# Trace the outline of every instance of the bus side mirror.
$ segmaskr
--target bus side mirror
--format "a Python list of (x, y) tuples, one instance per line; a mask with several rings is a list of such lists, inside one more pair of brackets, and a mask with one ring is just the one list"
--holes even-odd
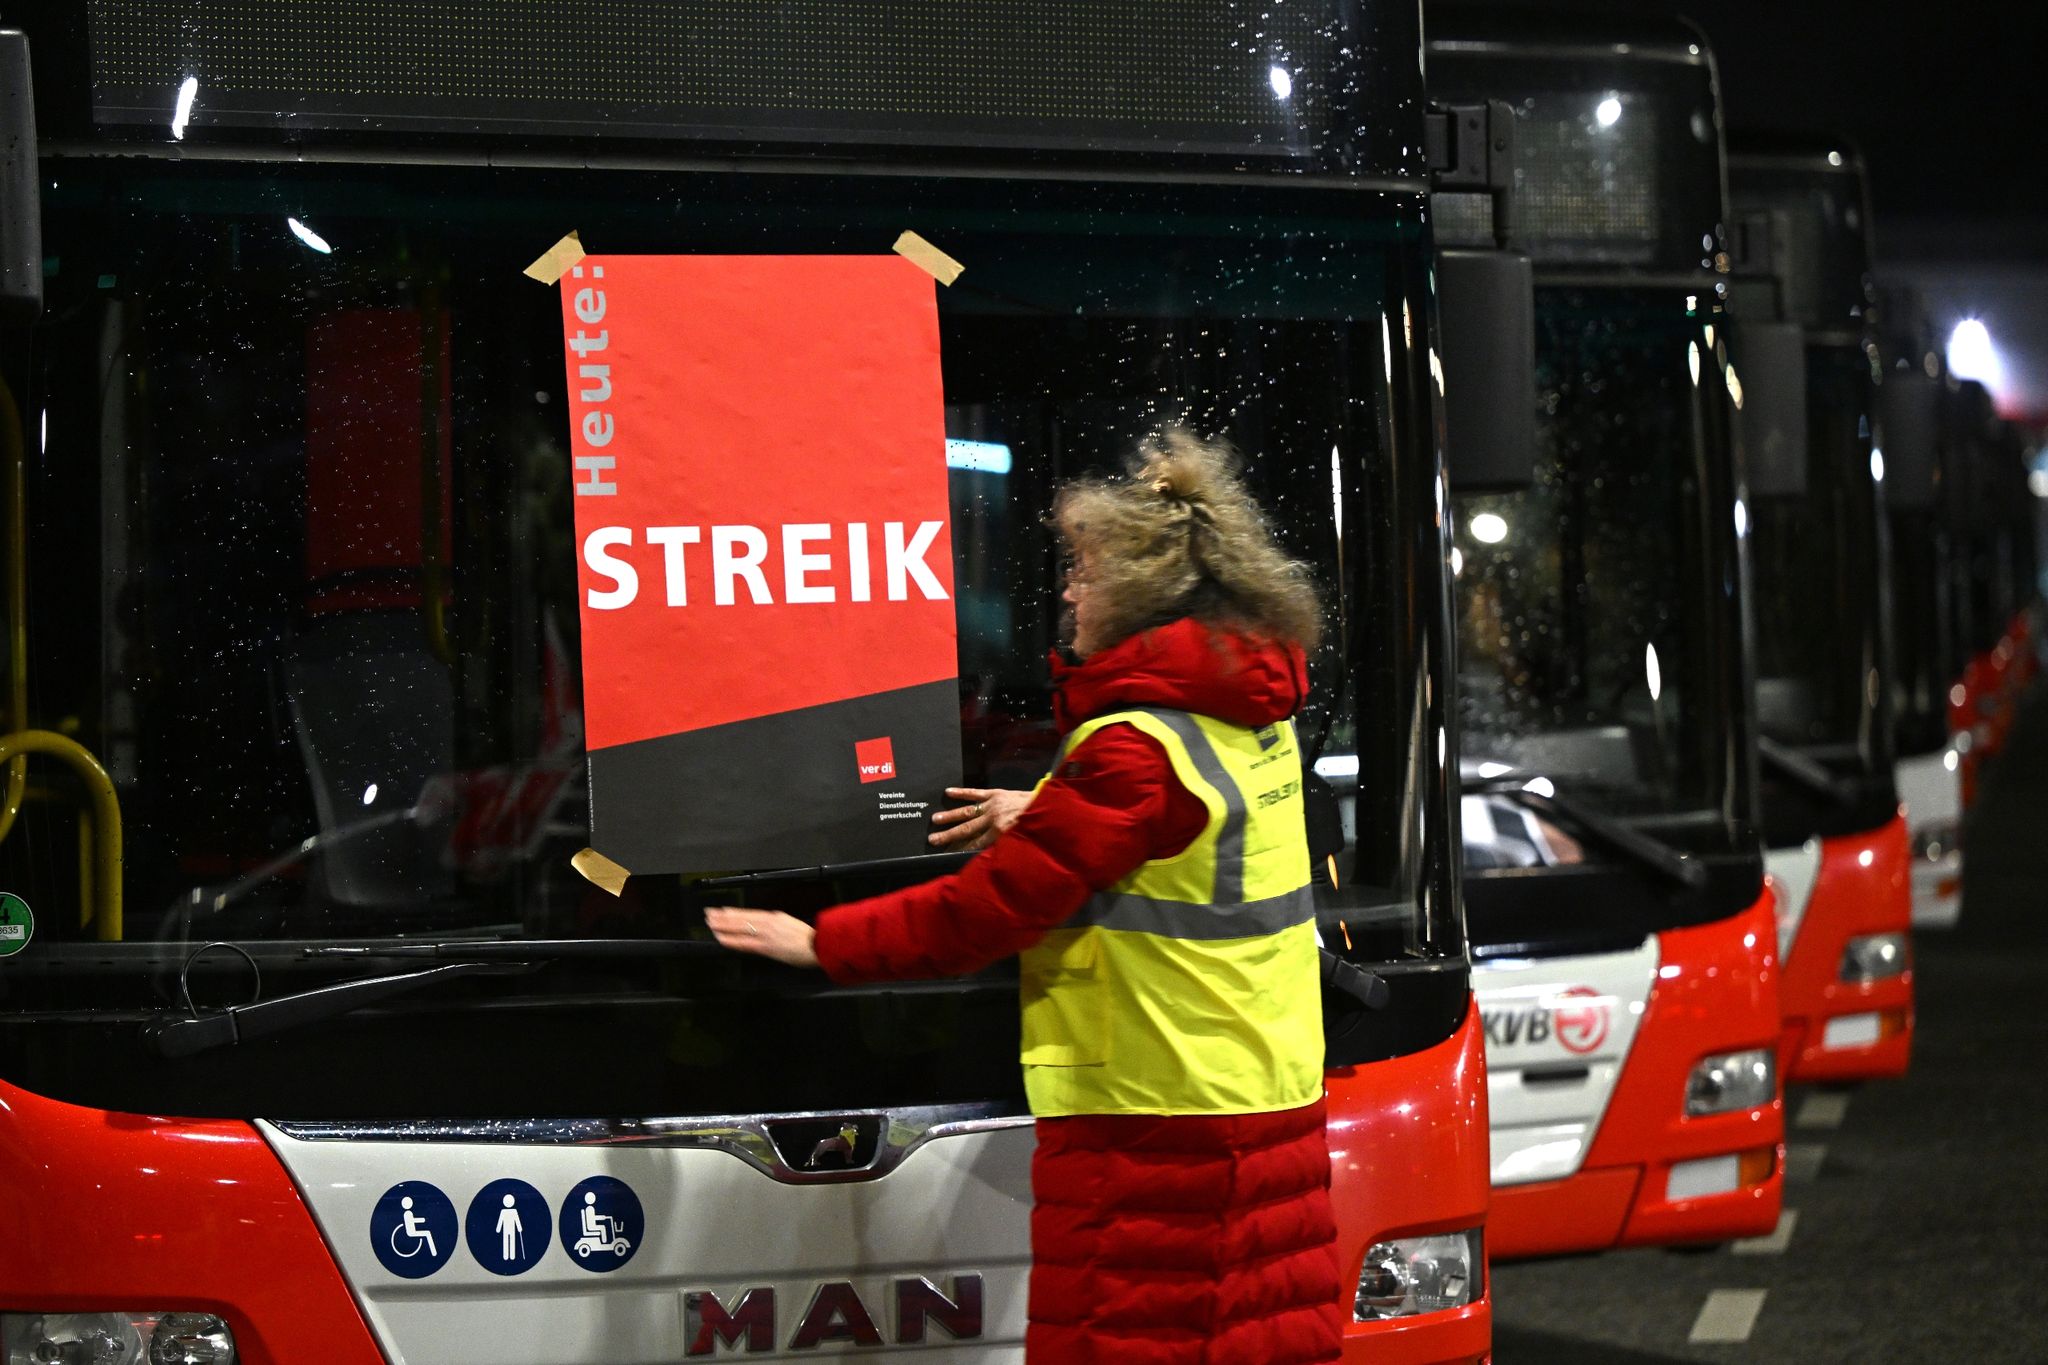
[(1808, 481), (1808, 431), (1805, 348), (1802, 328), (1797, 323), (1739, 320), (1730, 324), (1730, 353), (1741, 382), (1742, 401), (1738, 419), (1747, 465), (1747, 488), (1752, 497), (1803, 497)]
[(27, 36), (17, 30), (0, 30), (0, 321), (28, 322), (41, 312), (43, 289), (37, 145)]
[(1436, 260), (1440, 358), (1443, 375), (1446, 475), (1452, 487), (1461, 490), (1513, 490), (1533, 484), (1537, 449), (1533, 269), (1527, 256), (1503, 251), (1443, 249)]
[(1940, 383), (1916, 370), (1888, 372), (1878, 390), (1878, 415), (1877, 444), (1882, 453), (1886, 504), (1892, 508), (1924, 510), (1934, 506), (1937, 499), (1937, 447)]

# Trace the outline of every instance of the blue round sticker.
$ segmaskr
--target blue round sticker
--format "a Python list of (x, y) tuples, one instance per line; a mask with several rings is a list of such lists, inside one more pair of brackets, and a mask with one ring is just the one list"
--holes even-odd
[(506, 1178), (489, 1183), (471, 1200), (464, 1222), (466, 1241), (472, 1256), (484, 1269), (498, 1275), (518, 1275), (537, 1265), (547, 1249), (548, 1204), (538, 1190), (521, 1180)]
[(638, 1198), (625, 1183), (607, 1176), (593, 1176), (575, 1186), (564, 1201), (558, 1219), (559, 1239), (575, 1265), (596, 1272), (609, 1272), (626, 1263), (637, 1250), (644, 1236), (644, 1218)]
[(370, 1216), (370, 1236), (376, 1256), (389, 1272), (408, 1279), (424, 1278), (438, 1271), (452, 1257), (458, 1232), (458, 1219), (452, 1202), (436, 1187), (425, 1182), (409, 1181), (392, 1186), (379, 1199)]

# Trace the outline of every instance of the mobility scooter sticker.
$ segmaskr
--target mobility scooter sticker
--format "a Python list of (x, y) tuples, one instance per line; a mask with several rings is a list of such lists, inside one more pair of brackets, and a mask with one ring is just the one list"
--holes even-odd
[(561, 1243), (576, 1265), (595, 1272), (608, 1272), (626, 1263), (638, 1249), (644, 1237), (644, 1219), (639, 1199), (625, 1183), (611, 1177), (593, 1176), (576, 1185), (562, 1204), (558, 1221)]

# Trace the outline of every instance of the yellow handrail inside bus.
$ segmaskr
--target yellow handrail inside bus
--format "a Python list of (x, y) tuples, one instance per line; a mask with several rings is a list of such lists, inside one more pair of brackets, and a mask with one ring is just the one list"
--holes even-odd
[[(17, 729), (27, 725), (27, 688), (25, 452), (19, 410), (8, 385), (0, 379), (0, 455), (4, 455), (4, 508), (7, 548), (6, 620), (8, 677), (7, 682), (6, 724)], [(5, 839), (19, 814), (27, 788), (27, 762), (25, 754), (5, 764), (4, 790), (0, 790), (0, 839)]]
[(92, 797), (94, 809), (93, 836), (97, 847), (92, 890), (96, 901), (93, 917), (96, 938), (102, 941), (119, 941), (122, 937), (122, 833), (120, 807), (114, 783), (98, 759), (82, 745), (64, 735), (49, 730), (22, 730), (0, 736), (0, 762), (25, 762), (27, 754), (44, 753), (65, 761), (83, 779)]

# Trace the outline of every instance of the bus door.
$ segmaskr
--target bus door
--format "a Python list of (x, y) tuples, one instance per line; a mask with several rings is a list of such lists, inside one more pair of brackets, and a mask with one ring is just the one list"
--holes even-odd
[[(1432, 21), (1430, 76), (1435, 99), (1505, 99), (1517, 113), (1517, 191), (1508, 241), (1535, 260), (1538, 454), (1518, 479), (1466, 468), (1448, 451), (1458, 627), (1466, 897), (1488, 1049), (1494, 1200), (1488, 1231), (1495, 1255), (1512, 1256), (1749, 1235), (1772, 1227), (1780, 1210), (1777, 949), (1757, 838), (1743, 596), (1745, 517), (1731, 453), (1738, 380), (1727, 361), (1718, 116), (1708, 56), (1690, 28), (1530, 28), (1446, 9)], [(1438, 196), (1439, 234), (1449, 242), (1487, 239), (1484, 201)]]

